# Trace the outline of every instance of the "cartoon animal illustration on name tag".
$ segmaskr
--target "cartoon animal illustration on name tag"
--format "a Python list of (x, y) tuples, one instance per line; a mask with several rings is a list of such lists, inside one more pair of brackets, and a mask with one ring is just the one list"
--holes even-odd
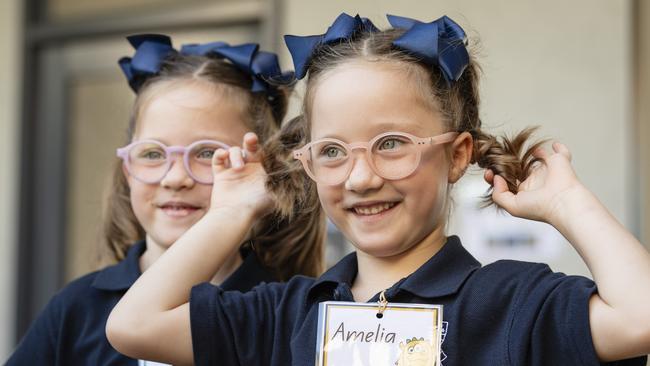
[(436, 366), (436, 361), (435, 352), (431, 343), (423, 338), (418, 339), (414, 337), (414, 338), (406, 340), (406, 343), (400, 342), (399, 346), (401, 352), (398, 361), (394, 364), (397, 366)]

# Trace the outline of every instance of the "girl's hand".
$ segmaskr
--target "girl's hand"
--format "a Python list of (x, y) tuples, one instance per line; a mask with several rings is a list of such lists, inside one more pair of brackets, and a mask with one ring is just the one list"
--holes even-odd
[(222, 149), (215, 151), (212, 162), (213, 177), (214, 179), (211, 200), (210, 210), (231, 209), (241, 212), (243, 210), (251, 210), (255, 217), (261, 217), (270, 212), (273, 206), (273, 202), (270, 195), (265, 188), (266, 174), (260, 162), (260, 149), (257, 134), (250, 132), (244, 136), (242, 147), (232, 147), (228, 150)]
[(552, 224), (559, 222), (561, 214), (565, 211), (566, 204), (579, 202), (573, 198), (585, 196), (586, 190), (576, 176), (571, 164), (571, 153), (565, 145), (557, 142), (552, 144), (553, 153), (549, 153), (543, 148), (537, 149), (533, 155), (542, 160), (542, 163), (535, 167), (529, 177), (519, 185), (517, 195), (508, 190), (505, 180), (490, 170), (485, 171), (484, 179), (493, 186), (492, 200), (498, 205), (514, 216), (545, 222)]

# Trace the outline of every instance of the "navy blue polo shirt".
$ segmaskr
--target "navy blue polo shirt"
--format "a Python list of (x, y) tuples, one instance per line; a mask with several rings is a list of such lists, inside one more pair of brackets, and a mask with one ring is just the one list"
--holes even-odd
[[(442, 347), (445, 359), (442, 365), (599, 365), (592, 342), (588, 314), (588, 300), (596, 291), (595, 283), (587, 278), (552, 272), (547, 265), (505, 260), (482, 267), (463, 247), (457, 237), (451, 236), (439, 252), (413, 273), (387, 289), (385, 294), (389, 302), (439, 304), (444, 306), (443, 316), (447, 330)], [(351, 286), (357, 274), (357, 256), (353, 252), (317, 279), (298, 276), (283, 284), (267, 284), (258, 286), (248, 293), (236, 293), (206, 283), (194, 287), (191, 292), (190, 311), (194, 357), (197, 365), (289, 365), (314, 366), (319, 302), (324, 301), (353, 301)], [(646, 357), (613, 363), (623, 365), (645, 365)], [(370, 302), (379, 300), (377, 294)]]
[[(106, 321), (112, 309), (140, 275), (139, 260), (146, 248), (145, 241), (140, 241), (130, 248), (125, 259), (117, 264), (84, 276), (70, 283), (53, 297), (32, 325), (7, 363), (11, 365), (137, 365), (137, 361), (119, 353), (109, 344), (105, 334)], [(262, 282), (270, 282), (275, 279), (263, 266), (253, 252), (247, 252), (241, 266), (221, 285), (226, 289), (238, 291), (247, 291)]]

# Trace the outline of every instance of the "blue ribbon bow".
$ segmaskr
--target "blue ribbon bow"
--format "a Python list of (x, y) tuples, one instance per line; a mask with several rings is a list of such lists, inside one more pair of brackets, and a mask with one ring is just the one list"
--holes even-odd
[(182, 46), (180, 52), (175, 50), (172, 46), (170, 37), (156, 34), (144, 34), (126, 37), (136, 51), (133, 57), (124, 57), (119, 60), (119, 64), (132, 89), (137, 92), (146, 79), (157, 74), (165, 58), (172, 54), (177, 53), (187, 55), (210, 56), (229, 60), (235, 67), (251, 76), (253, 84), (251, 88), (252, 92), (266, 92), (270, 94), (273, 90), (272, 86), (280, 84), (288, 86), (294, 79), (293, 72), (282, 73), (277, 57), (274, 53), (259, 51), (259, 44), (250, 43), (232, 46), (222, 42), (214, 42), (203, 44), (190, 44)]
[[(396, 48), (421, 59), (425, 63), (432, 66), (438, 66), (446, 80), (450, 82), (458, 80), (469, 63), (469, 55), (465, 46), (465, 33), (459, 25), (449, 18), (444, 16), (430, 23), (424, 23), (413, 19), (391, 15), (387, 15), (388, 20), (392, 27), (407, 30), (392, 43)], [(325, 44), (331, 44), (352, 39), (360, 32), (374, 32), (378, 31), (371, 21), (358, 15), (354, 17), (342, 12), (324, 34), (320, 35), (303, 36), (285, 35), (285, 41), (294, 61), (296, 79), (300, 79), (305, 76), (314, 53), (319, 46)]]
[(389, 23), (395, 28), (406, 29), (405, 33), (395, 40), (392, 44), (405, 52), (420, 58), (428, 65), (439, 66), (447, 82), (457, 81), (469, 63), (469, 55), (465, 45), (466, 34), (459, 25), (446, 16), (429, 23), (425, 23), (409, 18), (391, 15), (387, 15)]
[(314, 52), (319, 45), (332, 44), (345, 40), (352, 39), (358, 32), (374, 32), (378, 30), (370, 20), (366, 18), (361, 18), (358, 14), (354, 17), (342, 12), (324, 34), (318, 35), (304, 36), (284, 35), (285, 42), (292, 56), (295, 69), (295, 75), (297, 79), (302, 79), (305, 75)]

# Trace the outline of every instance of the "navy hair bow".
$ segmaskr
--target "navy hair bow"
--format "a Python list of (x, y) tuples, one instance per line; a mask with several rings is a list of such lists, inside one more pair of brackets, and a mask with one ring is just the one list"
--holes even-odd
[[(448, 17), (444, 16), (430, 23), (424, 23), (413, 19), (391, 15), (386, 15), (392, 27), (407, 30), (392, 43), (398, 49), (422, 59), (426, 64), (439, 67), (445, 78), (449, 82), (458, 80), (469, 63), (469, 55), (465, 46), (465, 33), (462, 28)], [(368, 19), (358, 16), (353, 17), (342, 12), (323, 35), (301, 36), (285, 35), (285, 41), (293, 59), (297, 78), (301, 80), (305, 75), (314, 52), (321, 44), (331, 44), (345, 40), (350, 40), (359, 32), (374, 32), (379, 30)]]
[(458, 80), (469, 63), (469, 55), (465, 45), (466, 34), (459, 25), (446, 16), (429, 23), (425, 23), (409, 18), (391, 15), (387, 15), (389, 23), (395, 28), (406, 29), (405, 33), (395, 40), (392, 44), (405, 52), (421, 58), (426, 64), (439, 66), (446, 80), (450, 82)]
[(180, 52), (175, 50), (172, 46), (170, 37), (156, 34), (144, 34), (126, 37), (136, 51), (133, 57), (124, 57), (119, 60), (119, 64), (132, 89), (137, 92), (146, 79), (157, 74), (165, 58), (172, 54), (178, 53), (186, 55), (210, 56), (229, 60), (234, 66), (251, 76), (253, 83), (251, 88), (252, 92), (272, 92), (272, 85), (288, 85), (294, 80), (293, 72), (282, 73), (278, 60), (277, 55), (269, 52), (259, 51), (259, 45), (252, 43), (232, 46), (222, 42), (214, 42), (203, 44), (190, 44), (182, 46)]
[(358, 14), (354, 17), (342, 12), (336, 19), (332, 25), (327, 29), (326, 33), (319, 35), (304, 36), (284, 35), (285, 42), (292, 56), (294, 64), (296, 78), (300, 79), (304, 77), (307, 71), (308, 66), (314, 51), (318, 46), (325, 44), (333, 44), (343, 40), (352, 39), (354, 35), (360, 32), (374, 32), (378, 30), (370, 20), (366, 18), (361, 18)]

